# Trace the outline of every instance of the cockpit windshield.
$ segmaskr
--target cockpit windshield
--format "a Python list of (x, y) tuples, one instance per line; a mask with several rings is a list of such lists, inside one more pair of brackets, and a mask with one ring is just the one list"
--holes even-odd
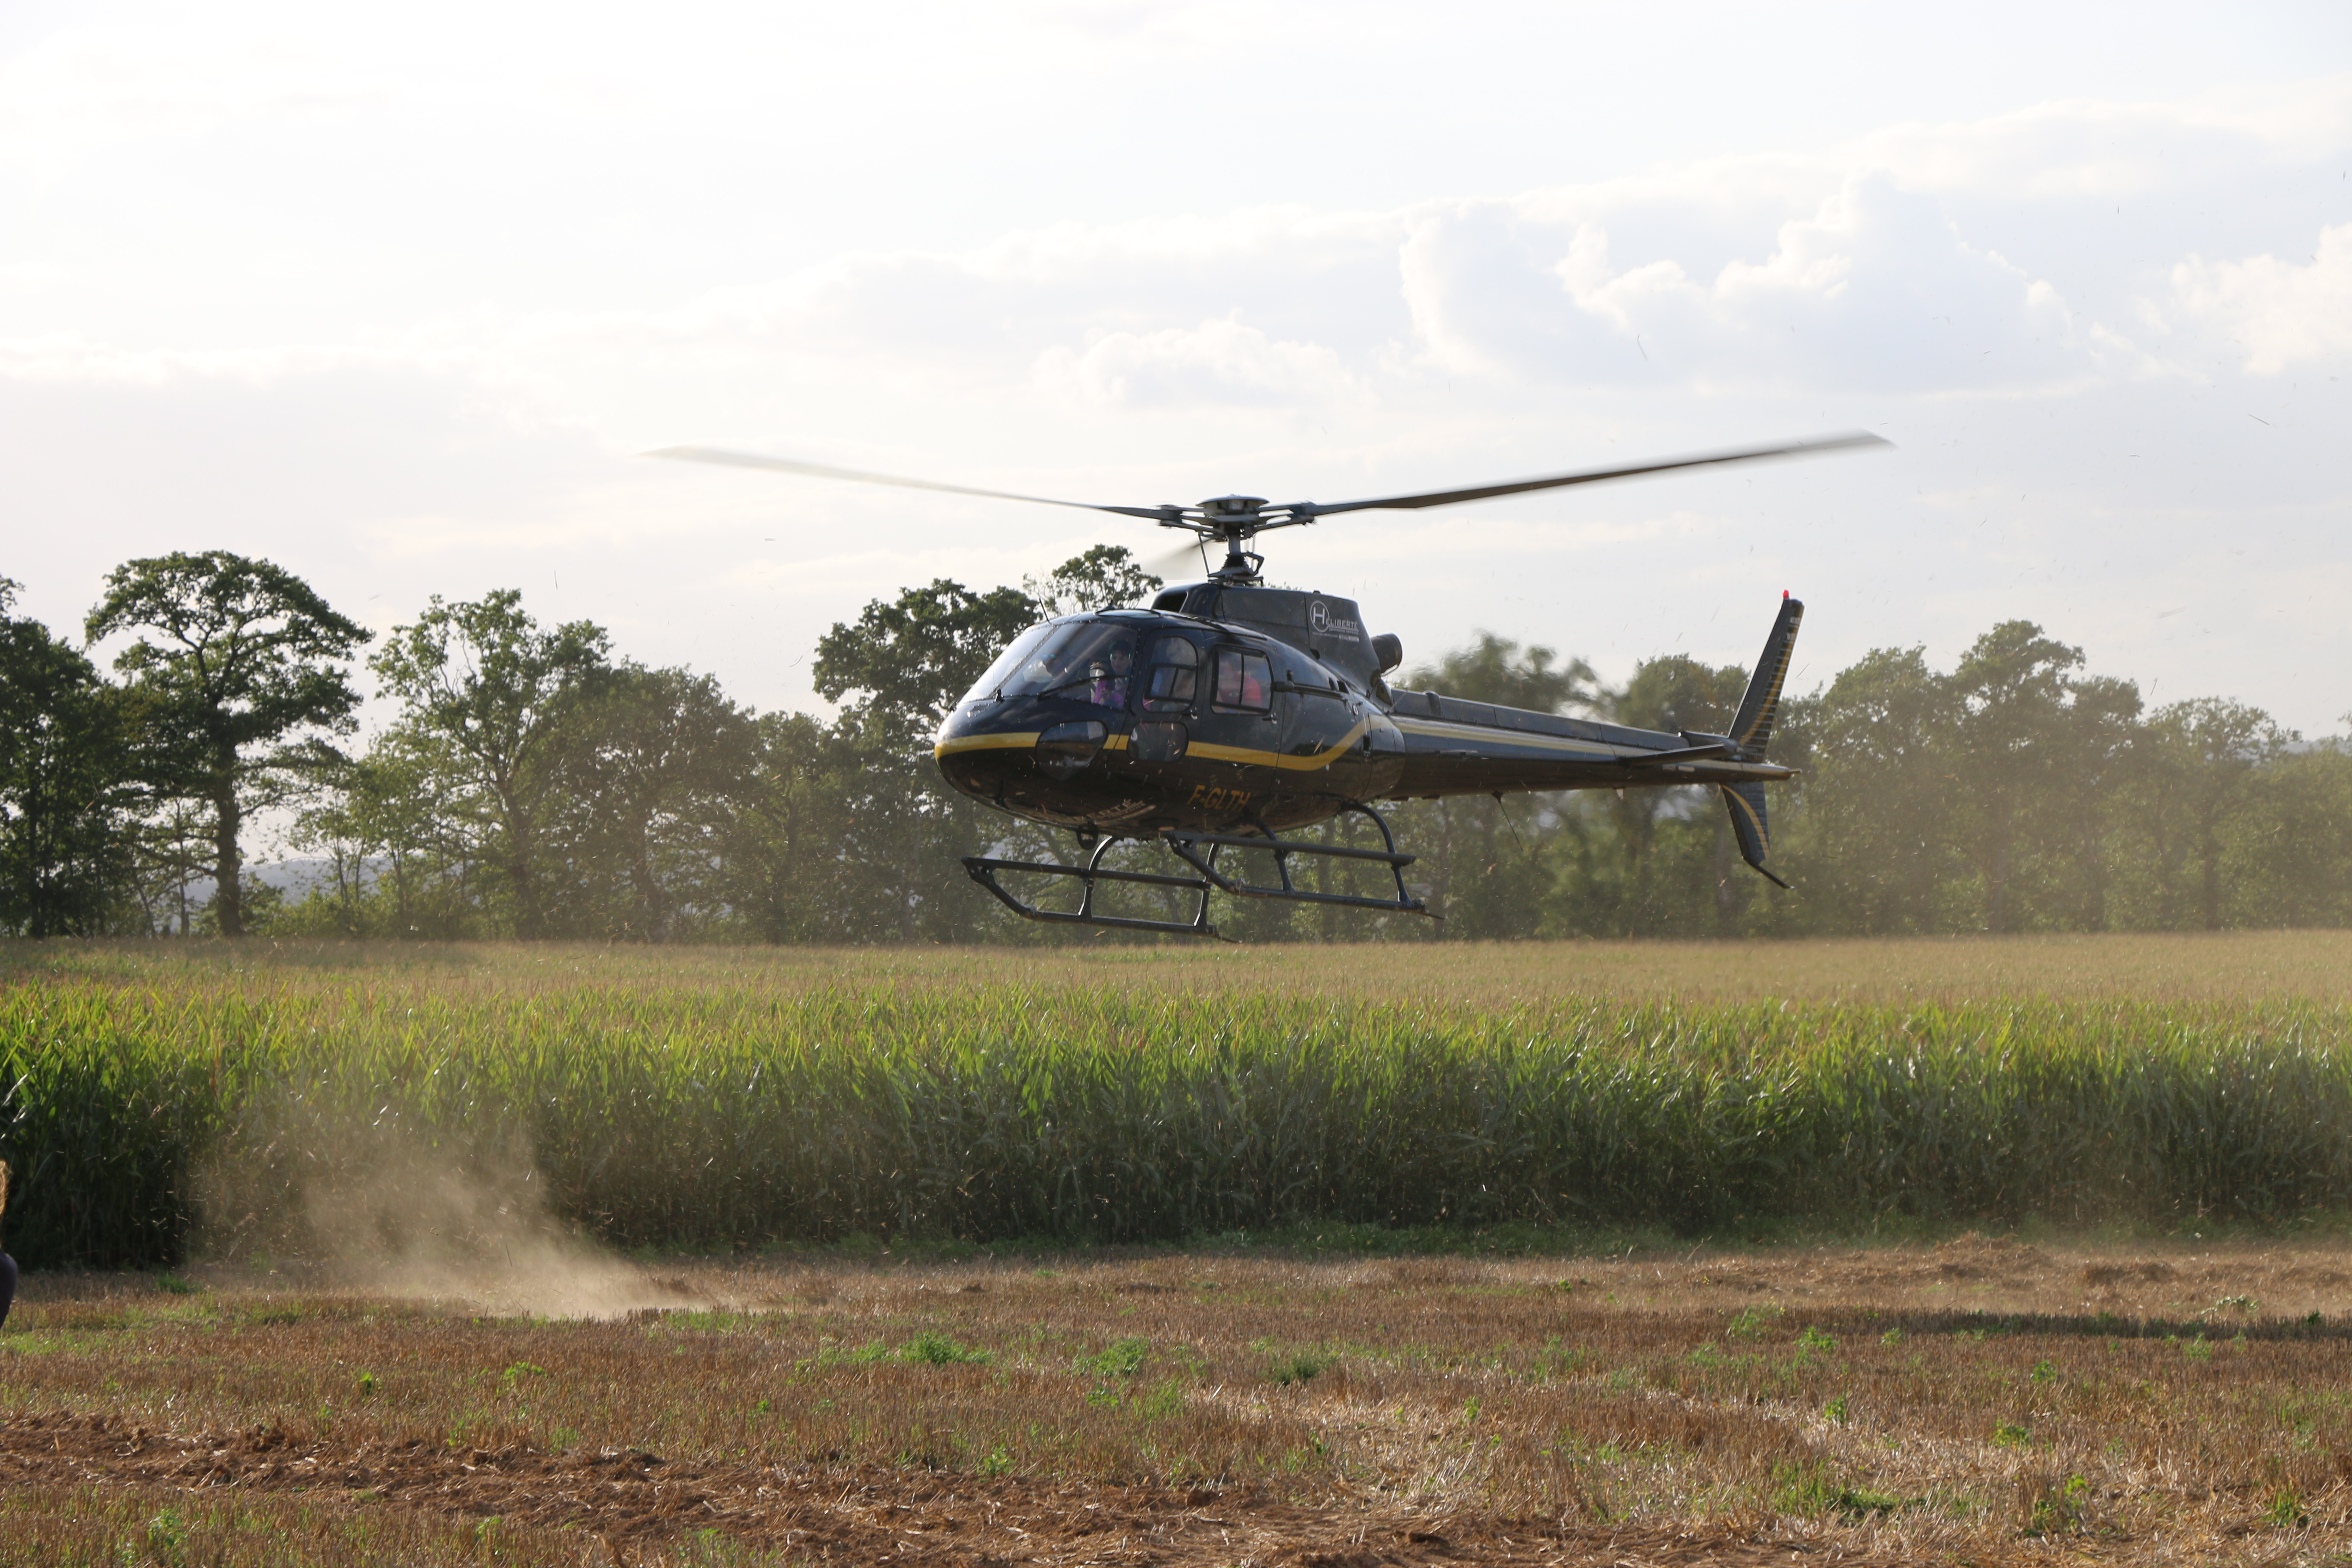
[(1134, 626), (1118, 621), (1069, 620), (1032, 628), (1008, 647), (967, 696), (966, 701), (1044, 696), (1089, 702), (1101, 707), (1125, 709), (1134, 674), (1137, 636)]

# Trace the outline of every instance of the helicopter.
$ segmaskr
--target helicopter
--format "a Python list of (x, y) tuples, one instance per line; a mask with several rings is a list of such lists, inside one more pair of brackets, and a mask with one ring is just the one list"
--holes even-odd
[[(1647, 730), (1391, 687), (1385, 679), (1404, 658), (1398, 637), (1370, 634), (1355, 600), (1265, 584), (1257, 535), (1363, 510), (1414, 510), (1655, 474), (1889, 445), (1859, 430), (1458, 489), (1326, 504), (1226, 494), (1187, 506), (1131, 507), (1073, 501), (883, 475), (704, 446), (665, 447), (646, 456), (1087, 510), (1151, 521), (1225, 551), (1206, 580), (1163, 588), (1146, 607), (1105, 609), (1054, 618), (1018, 636), (940, 722), (933, 754), (949, 784), (992, 809), (1076, 836), (1079, 864), (966, 856), (966, 872), (1013, 912), (1029, 921), (1217, 937), (1209, 919), (1212, 894), (1433, 916), (1404, 879), (1416, 857), (1402, 851), (1375, 802), (1461, 795), (1716, 784), (1745, 864), (1781, 888), (1790, 885), (1770, 868), (1767, 784), (1796, 774), (1766, 758), (1804, 605), (1786, 592), (1727, 734)], [(1187, 921), (1105, 912), (1097, 892), (1123, 885), (1198, 899)], [(1292, 868), (1298, 858), (1352, 862), (1387, 873), (1374, 894), (1305, 887)], [(1379, 849), (1286, 837), (1346, 816), (1364, 817), (1379, 831)], [(1172, 873), (1120, 869), (1104, 863), (1113, 847), (1127, 840), (1160, 844), (1176, 858)], [(1076, 909), (1044, 908), (1005, 880), (1010, 876), (1079, 886)], [(1246, 852), (1271, 856), (1276, 879), (1254, 881), (1234, 868)]]

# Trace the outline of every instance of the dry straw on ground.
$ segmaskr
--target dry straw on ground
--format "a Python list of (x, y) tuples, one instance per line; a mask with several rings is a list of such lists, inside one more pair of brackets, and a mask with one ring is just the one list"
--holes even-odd
[(2352, 1248), (2188, 1243), (2098, 1251), (1967, 1237), (1937, 1247), (1727, 1252), (1605, 1259), (1297, 1259), (1206, 1253), (957, 1264), (676, 1263), (647, 1280), (698, 1305), (587, 1323), (483, 1316), (468, 1302), (405, 1305), (273, 1289), (268, 1278), (219, 1273), (198, 1287), (94, 1277), (39, 1280), (0, 1355), (0, 1558), (150, 1553), (156, 1531), (194, 1538), (235, 1513), (283, 1561), (476, 1562), (488, 1542), (503, 1562), (1444, 1563), (2303, 1562), (2352, 1549), (2352, 1405), (2339, 1372), (2352, 1342)]

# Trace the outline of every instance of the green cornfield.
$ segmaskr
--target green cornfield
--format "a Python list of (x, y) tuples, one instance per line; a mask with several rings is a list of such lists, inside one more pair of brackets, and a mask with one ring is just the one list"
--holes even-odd
[(1399, 1226), (1658, 1226), (1698, 1236), (1789, 1223), (2275, 1220), (2352, 1204), (2352, 1009), (2331, 998), (2196, 1001), (2044, 995), (1909, 1002), (1542, 994), (1509, 1000), (1127, 984), (1089, 989), (1032, 974), (920, 984), (866, 972), (784, 988), (695, 979), (504, 987), (367, 972), (45, 977), (0, 987), (0, 1152), (19, 1173), (5, 1226), (9, 1249), (28, 1266), (126, 1267), (178, 1261), (205, 1225), (234, 1229), (237, 1204), (403, 1146), (455, 1169), (517, 1169), (553, 1220), (621, 1245), (706, 1247), (866, 1235), (1142, 1241), (1320, 1221)]

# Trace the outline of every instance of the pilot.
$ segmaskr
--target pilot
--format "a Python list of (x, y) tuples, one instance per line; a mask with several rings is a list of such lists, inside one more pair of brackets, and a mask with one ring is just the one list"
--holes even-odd
[(1133, 652), (1131, 645), (1123, 642), (1114, 646), (1108, 654), (1108, 667), (1099, 662), (1090, 666), (1091, 683), (1088, 700), (1098, 706), (1118, 708), (1126, 707)]

